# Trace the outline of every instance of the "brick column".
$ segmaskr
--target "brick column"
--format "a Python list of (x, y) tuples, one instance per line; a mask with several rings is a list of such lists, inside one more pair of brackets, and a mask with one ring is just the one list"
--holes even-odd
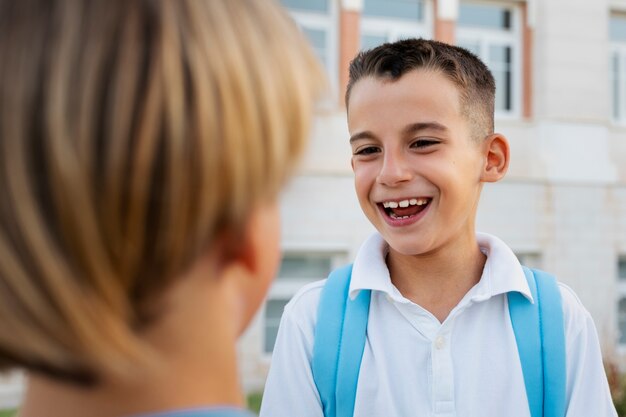
[(344, 97), (349, 78), (349, 66), (350, 62), (359, 51), (360, 41), (360, 19), (362, 7), (362, 1), (358, 0), (341, 0), (339, 27), (339, 103), (341, 107), (345, 107)]
[(455, 37), (456, 21), (458, 14), (458, 0), (434, 0), (434, 39), (443, 42), (450, 44), (455, 44)]

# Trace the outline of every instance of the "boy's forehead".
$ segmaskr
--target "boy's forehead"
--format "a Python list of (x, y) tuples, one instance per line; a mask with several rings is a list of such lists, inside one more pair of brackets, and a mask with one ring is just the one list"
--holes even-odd
[(397, 121), (402, 114), (409, 118), (444, 119), (456, 118), (462, 116), (459, 90), (455, 84), (440, 72), (431, 70), (419, 69), (407, 72), (397, 79), (386, 77), (368, 76), (361, 79), (354, 84), (350, 93), (347, 109), (348, 123), (351, 128), (355, 124), (385, 118), (392, 118)]

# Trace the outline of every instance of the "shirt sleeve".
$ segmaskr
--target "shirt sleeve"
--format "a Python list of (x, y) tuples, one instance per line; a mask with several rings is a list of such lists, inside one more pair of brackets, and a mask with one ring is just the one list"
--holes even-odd
[(566, 386), (567, 408), (566, 417), (586, 417), (590, 416), (603, 417), (618, 417), (611, 397), (607, 379), (602, 360), (601, 350), (596, 329), (591, 316), (582, 305), (572, 290), (561, 284), (561, 292), (563, 297), (566, 337), (566, 357), (567, 379)]
[(323, 413), (320, 398), (312, 376), (311, 365), (315, 319), (320, 291), (304, 288), (286, 307), (280, 325), (273, 353), (271, 365), (264, 391), (260, 413), (260, 417), (323, 417)]

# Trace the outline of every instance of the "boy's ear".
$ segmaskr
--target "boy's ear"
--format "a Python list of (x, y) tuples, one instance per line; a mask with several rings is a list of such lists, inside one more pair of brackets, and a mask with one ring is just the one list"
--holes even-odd
[(272, 204), (257, 206), (252, 212), (247, 221), (243, 232), (236, 244), (238, 247), (235, 251), (231, 260), (238, 263), (250, 274), (254, 276), (258, 276), (267, 273), (269, 263), (269, 269), (273, 269), (271, 264), (276, 262), (279, 253), (280, 223), (279, 212), (277, 204), (273, 203)]
[(494, 133), (485, 138), (483, 143), (483, 147), (485, 159), (485, 163), (481, 175), (481, 181), (486, 182), (496, 182), (503, 178), (508, 169), (510, 157), (510, 152), (508, 140), (502, 134)]
[(223, 258), (219, 274), (220, 282), (231, 290), (228, 294), (234, 294), (238, 307), (238, 324), (240, 333), (245, 329), (262, 303), (276, 274), (280, 256), (280, 222), (279, 211), (277, 202), (256, 207), (248, 218), (244, 231), (239, 237), (236, 243), (236, 250), (232, 251), (229, 256)]

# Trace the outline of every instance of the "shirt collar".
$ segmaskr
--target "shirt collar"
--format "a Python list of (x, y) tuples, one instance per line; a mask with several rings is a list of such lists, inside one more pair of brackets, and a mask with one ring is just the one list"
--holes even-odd
[[(488, 257), (479, 283), (471, 289), (468, 295), (473, 301), (483, 301), (497, 295), (512, 292), (519, 292), (533, 303), (533, 299), (522, 268), (517, 258), (508, 246), (501, 240), (494, 236), (484, 233), (477, 233), (476, 238), (482, 252)], [(401, 302), (408, 302), (392, 283), (385, 260), (389, 247), (380, 234), (374, 232), (362, 245), (354, 262), (350, 287), (350, 297), (355, 298), (360, 290), (367, 289), (385, 293), (395, 300)]]

